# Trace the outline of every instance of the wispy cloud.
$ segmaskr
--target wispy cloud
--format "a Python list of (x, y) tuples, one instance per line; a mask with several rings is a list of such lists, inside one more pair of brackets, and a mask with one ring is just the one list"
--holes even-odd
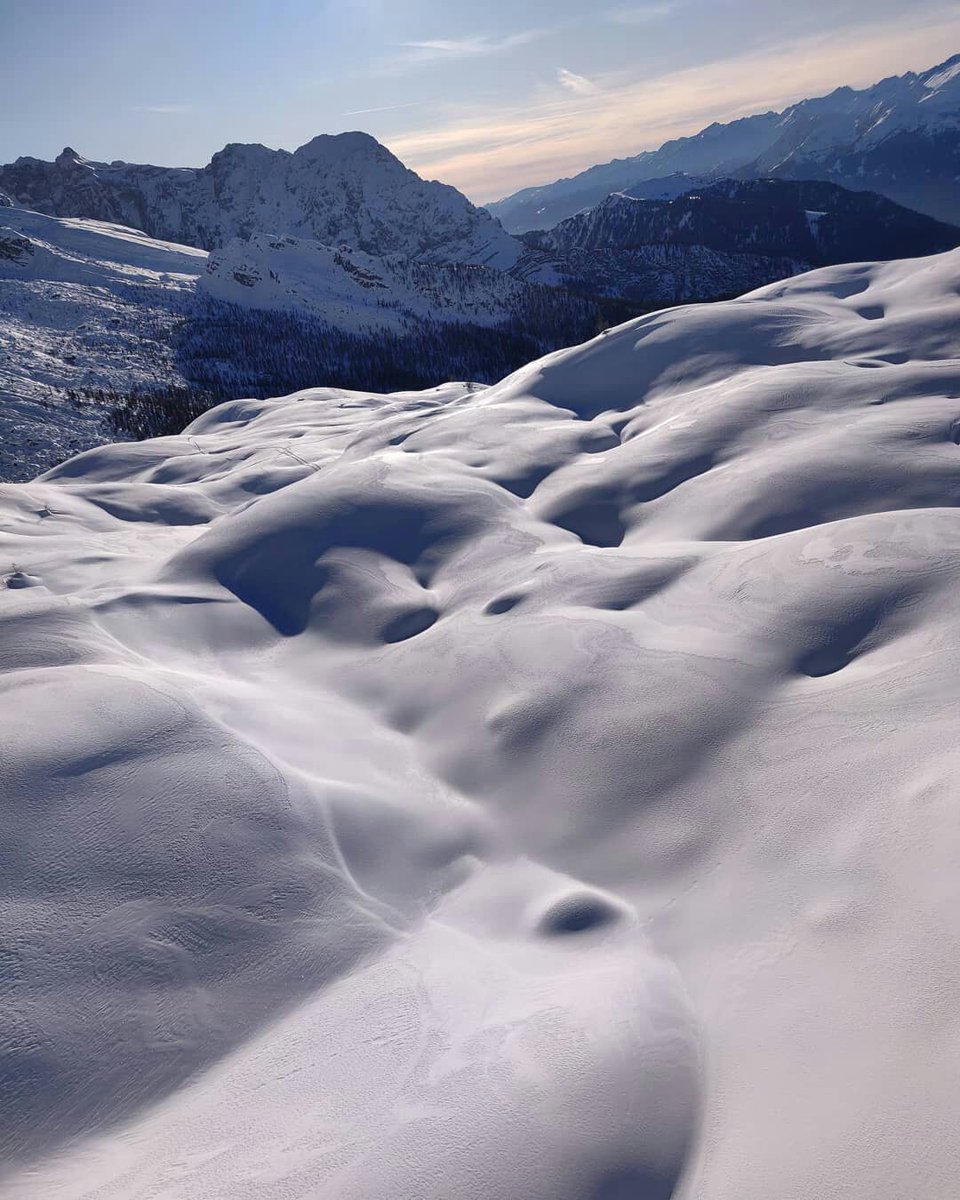
[(387, 139), (392, 151), (420, 173), (455, 184), (481, 203), (517, 189), (574, 173), (594, 163), (655, 148), (668, 139), (694, 133), (708, 124), (783, 107), (801, 98), (823, 94), (842, 83), (861, 87), (908, 68), (921, 69), (944, 58), (945, 47), (960, 44), (960, 14), (954, 5), (926, 8), (922, 22), (915, 12), (897, 21), (848, 26), (839, 37), (836, 30), (778, 46), (768, 46), (733, 57), (639, 81), (624, 75), (601, 77), (593, 94), (559, 92), (553, 84), (521, 105), (480, 111), (453, 104), (427, 127)]
[(175, 103), (169, 103), (165, 104), (137, 105), (131, 107), (130, 111), (139, 112), (168, 115), (180, 115), (188, 113), (193, 110), (193, 106), (189, 104)]
[(418, 102), (407, 102), (398, 104), (388, 105), (362, 109), (358, 110), (351, 110), (341, 113), (342, 116), (352, 116), (373, 114), (400, 110), (418, 106)]
[(675, 12), (679, 5), (671, 0), (618, 8), (607, 11), (605, 15), (608, 20), (623, 25), (649, 25), (666, 17)]
[(532, 29), (501, 37), (478, 35), (455, 39), (436, 39), (402, 43), (401, 48), (409, 52), (408, 59), (419, 62), (464, 59), (499, 54), (533, 42), (543, 37), (547, 31), (538, 29)]
[(585, 76), (577, 74), (565, 68), (558, 68), (557, 77), (561, 86), (568, 91), (580, 96), (589, 96), (597, 94), (599, 90), (597, 84)]

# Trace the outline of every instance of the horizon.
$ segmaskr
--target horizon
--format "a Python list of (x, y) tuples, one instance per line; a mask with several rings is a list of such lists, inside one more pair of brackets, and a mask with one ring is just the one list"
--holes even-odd
[[(322, 134), (368, 132), (420, 176), (454, 185), (481, 206), (617, 158), (627, 158), (715, 124), (783, 108), (842, 86), (863, 88), (891, 76), (928, 70), (960, 50), (960, 15), (953, 6), (928, 2), (905, 18), (896, 4), (817, 0), (799, 15), (783, 0), (761, 5), (757, 0), (677, 0), (615, 5), (584, 18), (570, 1), (526, 3), (522, 23), (503, 0), (493, 0), (487, 32), (478, 32), (467, 5), (414, 0), (390, 8), (381, 0), (284, 1), (270, 30), (259, 28), (266, 9), (258, 0), (215, 1), (198, 14), (176, 0), (160, 16), (182, 10), (200, 34), (227, 7), (237, 14), (219, 42), (196, 38), (210, 53), (195, 70), (193, 45), (186, 48), (154, 14), (131, 13), (114, 0), (95, 0), (82, 15), (51, 1), (5, 0), (9, 23), (20, 36), (5, 41), (19, 53), (0, 76), (0, 94), (10, 106), (27, 76), (44, 84), (37, 104), (15, 128), (0, 133), (0, 159), (53, 158), (67, 145), (89, 160), (144, 162), (177, 167), (201, 167), (226, 143), (255, 144), (291, 151)], [(341, 52), (329, 79), (308, 76), (300, 65), (277, 82), (267, 69), (238, 73), (236, 55), (260, 53), (263, 63), (294, 50), (298, 65), (312, 37)], [(151, 48), (146, 65), (132, 52), (145, 41)], [(549, 7), (553, 23), (531, 19)], [(54, 53), (68, 42), (80, 53)]]

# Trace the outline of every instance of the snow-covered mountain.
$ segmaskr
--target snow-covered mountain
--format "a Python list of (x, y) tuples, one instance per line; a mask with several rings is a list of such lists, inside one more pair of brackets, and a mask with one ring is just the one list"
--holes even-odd
[(63, 219), (6, 207), (0, 211), (0, 479), (27, 478), (78, 450), (114, 437), (104, 404), (68, 402), (68, 393), (165, 389), (186, 384), (173, 347), (174, 332), (192, 307), (197, 279), (205, 268), (207, 256), (204, 251), (151, 239), (135, 230), (89, 220)]
[(817, 266), (890, 257), (913, 257), (937, 253), (960, 246), (960, 229), (907, 209), (873, 193), (854, 193), (831, 183), (776, 180), (724, 180), (671, 199), (649, 200), (622, 193), (611, 194), (595, 207), (561, 222), (554, 229), (524, 234), (526, 244), (553, 262), (562, 283), (576, 290), (667, 302), (708, 299), (745, 291)]
[(828, 180), (853, 189), (876, 191), (908, 207), (949, 222), (960, 223), (960, 59), (958, 55), (927, 71), (892, 77), (864, 90), (840, 88), (827, 96), (803, 101), (779, 113), (767, 112), (725, 124), (714, 123), (696, 135), (667, 142), (660, 149), (593, 167), (575, 176), (540, 187), (526, 189), (487, 207), (513, 232), (546, 228), (595, 205), (611, 192), (635, 190), (645, 180), (657, 180), (678, 172), (715, 178), (730, 175)]
[(0, 168), (0, 185), (19, 205), (52, 215), (86, 217), (123, 224), (146, 231), (150, 236), (210, 249), (221, 247), (233, 238), (262, 232), (301, 237), (335, 247), (344, 245), (378, 257), (393, 255), (430, 263), (474, 263), (509, 270), (522, 249), (484, 209), (477, 208), (452, 186), (422, 180), (373, 138), (363, 132), (318, 137), (292, 153), (256, 145), (229, 144), (203, 168), (171, 168), (115, 162), (109, 164), (88, 161), (68, 147), (52, 163), (26, 157)]
[(30, 484), (0, 486), (2, 806), (0, 1182), (5, 1200), (180, 1197), (467, 1200), (772, 1200), (943, 1200), (956, 1192), (960, 965), (956, 732), (960, 690), (960, 251), (937, 258), (826, 268), (735, 301), (654, 314), (531, 364), (498, 385), (382, 396), (320, 389), (273, 401), (239, 400), (209, 412), (178, 437), (92, 450)]

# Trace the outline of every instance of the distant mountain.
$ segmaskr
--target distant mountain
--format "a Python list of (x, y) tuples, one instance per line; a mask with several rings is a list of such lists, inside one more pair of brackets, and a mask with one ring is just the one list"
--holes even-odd
[(729, 176), (828, 180), (857, 190), (866, 188), (941, 220), (960, 222), (960, 60), (958, 55), (927, 71), (891, 77), (863, 91), (842, 87), (825, 97), (803, 101), (780, 112), (767, 112), (725, 124), (714, 123), (696, 135), (667, 142), (660, 149), (599, 165), (575, 176), (540, 187), (525, 189), (488, 207), (512, 233), (545, 228), (594, 205), (614, 191), (634, 191), (645, 182), (681, 173), (717, 178)]
[(369, 135), (360, 132), (318, 137), (292, 153), (256, 145), (229, 144), (203, 168), (172, 168), (114, 162), (109, 164), (89, 161), (67, 147), (53, 163), (24, 157), (0, 169), (0, 187), (18, 205), (54, 216), (91, 218), (137, 228), (154, 237), (208, 249), (220, 248), (232, 239), (263, 231), (306, 238), (332, 246), (345, 245), (375, 256), (395, 254), (418, 261), (476, 263), (509, 270), (522, 249), (485, 210), (473, 206), (455, 187), (424, 181)]
[(602, 248), (628, 249), (647, 244), (699, 245), (722, 251), (791, 256), (817, 266), (844, 262), (913, 257), (942, 252), (960, 246), (960, 228), (913, 211), (872, 192), (855, 192), (831, 183), (774, 179), (725, 180), (698, 188), (671, 200), (646, 200), (622, 193), (612, 194), (593, 209), (563, 221), (552, 230), (525, 234), (526, 244), (558, 252)]
[(763, 180), (725, 180), (669, 200), (645, 200), (621, 193), (611, 194), (593, 209), (563, 221), (550, 231), (526, 233), (523, 238), (532, 251), (552, 260), (565, 285), (581, 291), (656, 301), (715, 298), (765, 284), (816, 266), (890, 258), (908, 258), (937, 253), (960, 246), (960, 229), (910, 210), (874, 193), (850, 191), (834, 184), (815, 181)]

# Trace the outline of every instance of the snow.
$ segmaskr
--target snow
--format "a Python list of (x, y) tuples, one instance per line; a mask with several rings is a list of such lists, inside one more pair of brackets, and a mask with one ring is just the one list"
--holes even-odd
[(0, 945), (10, 997), (1, 1010), (3, 1193), (12, 1200), (319, 1198), (753, 1200), (941, 1200), (955, 1191), (960, 921), (955, 777), (960, 555), (960, 251), (932, 259), (828, 268), (725, 303), (655, 313), (532, 364), (495, 386), (379, 396), (323, 390), (217, 407), (176, 438), (93, 449), (30, 483), (0, 487), (0, 654), (5, 784)]
[[(255, 234), (246, 239), (233, 239), (224, 249), (212, 252), (199, 289), (216, 299), (250, 308), (307, 312), (335, 327), (353, 332), (406, 328), (416, 320), (457, 321), (493, 325), (509, 321), (513, 315), (510, 300), (518, 300), (525, 290), (522, 283), (505, 272), (475, 264), (436, 264), (413, 262), (393, 256), (378, 258), (347, 247), (333, 247), (297, 237)], [(550, 273), (540, 271), (535, 278), (552, 281)]]
[(931, 91), (937, 91), (960, 76), (960, 57), (953, 60), (942, 69), (924, 78), (924, 86)]
[(825, 211), (813, 210), (805, 210), (805, 216), (808, 228), (812, 236), (816, 239), (820, 237), (820, 225), (823, 218), (829, 214)]
[(191, 299), (207, 258), (206, 252), (149, 238), (135, 230), (91, 220), (56, 218), (11, 207), (4, 208), (0, 220), (0, 477), (26, 479), (72, 452), (107, 438), (102, 407), (93, 404), (79, 407), (64, 403), (67, 389), (131, 390), (138, 386), (166, 386), (180, 381), (169, 336)]

